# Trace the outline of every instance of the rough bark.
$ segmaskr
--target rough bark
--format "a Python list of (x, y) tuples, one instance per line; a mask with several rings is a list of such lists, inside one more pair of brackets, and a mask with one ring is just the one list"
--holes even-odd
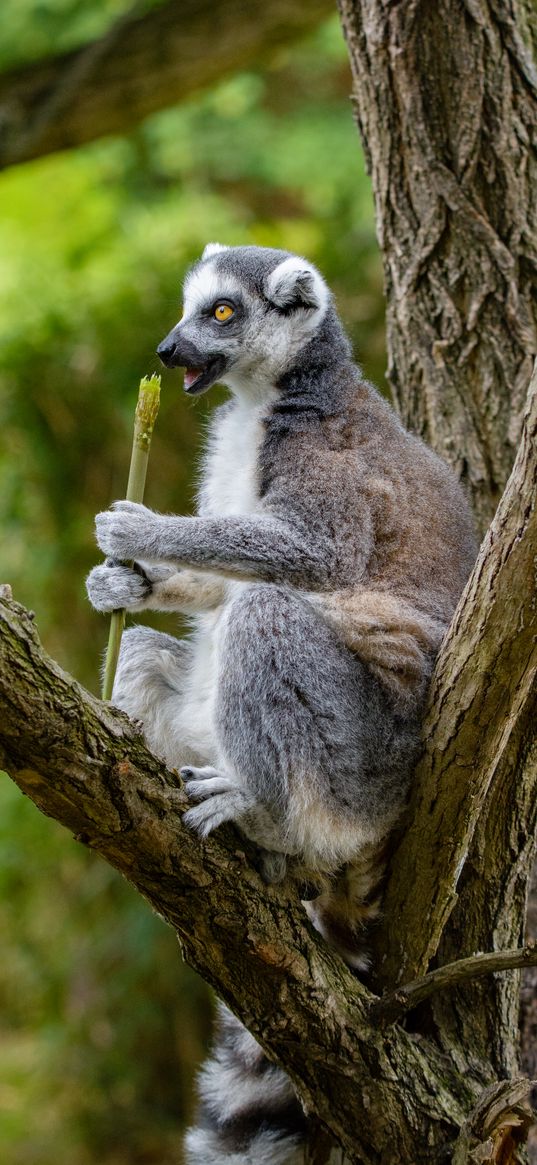
[(378, 235), (383, 255), (387, 301), (388, 374), (401, 416), (450, 462), (470, 488), (481, 531), (487, 528), (511, 468), (519, 437), (525, 393), (537, 347), (537, 153), (537, 75), (530, 51), (526, 7), (514, 0), (410, 0), (338, 0), (353, 69), (355, 109), (373, 182)]
[[(502, 947), (519, 938), (524, 897), (519, 896), (531, 869), (534, 848), (537, 786), (533, 753), (537, 705), (537, 608), (535, 602), (535, 558), (537, 543), (537, 366), (531, 381), (522, 440), (511, 476), (440, 654), (429, 696), (429, 709), (424, 726), (424, 751), (416, 776), (408, 824), (394, 860), (385, 905), (386, 922), (378, 940), (384, 979), (406, 981), (425, 971), (437, 950), (460, 893), (460, 879), (465, 872), (464, 945), (472, 950), (483, 949), (476, 939), (502, 928)], [(470, 851), (476, 863), (483, 846), (472, 845), (478, 822), (483, 839), (491, 828), (500, 831), (505, 821), (512, 832), (511, 845), (489, 844), (477, 869), (464, 871)], [(426, 928), (415, 927), (416, 913), (429, 921)]]
[(227, 72), (251, 67), (273, 54), (277, 49), (310, 31), (331, 9), (330, 0), (273, 0), (256, 6), (245, 0), (182, 0), (169, 0), (147, 12), (143, 1), (116, 22), (105, 36), (81, 49), (13, 70), (0, 77), (0, 169), (55, 151), (71, 148), (108, 134), (125, 133), (146, 116), (180, 101), (190, 94), (218, 81)]
[[(537, 1082), (537, 966), (530, 970), (526, 970), (522, 978), (521, 1001), (521, 1042), (522, 1046), (521, 1063), (523, 1073), (533, 1080)], [(537, 868), (534, 868), (533, 883), (531, 889), (526, 929), (529, 940), (537, 941)], [(537, 1165), (537, 1127), (534, 1123), (530, 1131), (528, 1140), (529, 1158), (533, 1165)], [(537, 1110), (537, 1085), (535, 1083), (532, 1096), (533, 1107)]]

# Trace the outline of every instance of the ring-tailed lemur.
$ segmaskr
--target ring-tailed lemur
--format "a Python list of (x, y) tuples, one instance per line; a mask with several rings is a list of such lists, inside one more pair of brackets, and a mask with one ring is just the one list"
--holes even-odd
[[(167, 367), (185, 366), (185, 391), (196, 396), (218, 381), (230, 387), (233, 399), (215, 412), (206, 453), (197, 516), (166, 516), (124, 501), (97, 517), (98, 544), (110, 560), (90, 573), (87, 590), (96, 609), (175, 609), (196, 615), (193, 635), (184, 641), (136, 626), (124, 636), (113, 700), (144, 725), (149, 745), (182, 770), (193, 806), (184, 819), (203, 836), (230, 819), (262, 849), (265, 876), (279, 879), (288, 869), (320, 880), (319, 895), (307, 907), (316, 926), (353, 966), (363, 965), (359, 932), (376, 909), (384, 843), (405, 801), (417, 743), (422, 702), (432, 662), (474, 559), (475, 545), (469, 509), (452, 472), (420, 440), (405, 431), (395, 414), (357, 370), (326, 284), (311, 263), (281, 250), (210, 245), (185, 279), (183, 316), (157, 350)], [(289, 1165), (300, 1160), (304, 1117), (285, 1074), (269, 1063), (251, 1035), (224, 1008), (214, 1055), (202, 1072), (200, 1120), (186, 1139), (190, 1165)], [(117, 560), (142, 562), (131, 569)]]

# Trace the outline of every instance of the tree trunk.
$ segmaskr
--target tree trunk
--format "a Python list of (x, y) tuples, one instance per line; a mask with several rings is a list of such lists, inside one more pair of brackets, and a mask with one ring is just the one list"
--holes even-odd
[(384, 262), (390, 383), (402, 418), (452, 464), (470, 489), (481, 533), (491, 520), (514, 459), (527, 386), (537, 348), (537, 157), (533, 148), (537, 130), (537, 75), (529, 47), (525, 8), (516, 0), (401, 0), (338, 0), (352, 65), (355, 109), (373, 182), (378, 235)]
[[(537, 12), (533, 0), (402, 0), (338, 0), (353, 73), (355, 110), (373, 182), (378, 235), (384, 262), (390, 383), (401, 416), (452, 464), (471, 493), (479, 528), (483, 533), (496, 508), (518, 441), (525, 388), (537, 347), (537, 156), (537, 74), (533, 60), (537, 43)], [(535, 770), (535, 674), (529, 670), (522, 691), (509, 689), (509, 657), (483, 654), (478, 609), (469, 626), (456, 622), (451, 631), (453, 672), (437, 670), (426, 733), (432, 733), (417, 778), (411, 825), (394, 859), (379, 947), (384, 979), (423, 966), (432, 955), (443, 962), (490, 944), (509, 945), (521, 935), (535, 833), (535, 796), (525, 799), (526, 775)], [(511, 1039), (518, 1008), (518, 975), (464, 990), (467, 1034), (478, 1050), (488, 1043), (499, 1072), (516, 1070), (516, 1050)], [(497, 737), (491, 748), (488, 776), (483, 780), (478, 689), (485, 679), (498, 688)], [(513, 650), (529, 604), (530, 625), (534, 628), (534, 562), (530, 554), (522, 576), (513, 572), (509, 591), (521, 623), (512, 622)], [(523, 1062), (535, 1076), (535, 1006), (536, 972), (526, 972), (522, 1017)], [(436, 1000), (427, 1022), (435, 1022), (445, 1038), (461, 1038), (460, 997)], [(408, 888), (416, 876), (426, 926), (417, 950), (407, 946)], [(437, 825), (443, 804), (456, 834), (435, 853), (439, 838), (427, 812)], [(436, 862), (445, 867), (446, 881), (434, 881), (436, 902), (423, 882)], [(463, 826), (464, 813), (475, 796), (481, 804), (480, 814)], [(498, 1020), (495, 1033), (482, 1023), (486, 1002)], [(536, 500), (532, 493), (527, 515), (520, 514), (522, 530)], [(469, 679), (466, 698), (459, 684), (465, 670)], [(461, 746), (459, 727), (463, 716), (462, 758), (451, 750)], [(489, 537), (497, 537), (501, 515)], [(513, 710), (519, 727), (513, 739)]]
[[(522, 977), (521, 1006), (521, 1016), (522, 1070), (530, 1079), (537, 1080), (537, 966), (525, 971)], [(537, 942), (537, 868), (535, 866), (530, 894), (527, 922), (527, 936), (530, 941)], [(537, 1165), (537, 1127), (534, 1123), (529, 1134), (529, 1159), (533, 1165)], [(533, 1088), (533, 1108), (537, 1108), (537, 1089)]]

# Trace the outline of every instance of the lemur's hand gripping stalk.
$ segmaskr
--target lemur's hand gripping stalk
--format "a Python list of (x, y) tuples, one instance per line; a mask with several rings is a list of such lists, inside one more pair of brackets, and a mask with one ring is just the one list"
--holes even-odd
[[(133, 440), (129, 473), (126, 495), (126, 500), (140, 503), (143, 502), (145, 484), (151, 439), (159, 407), (161, 377), (154, 374), (150, 377), (143, 377), (140, 382), (135, 414)], [(112, 612), (106, 657), (102, 693), (102, 700), (111, 700), (114, 680), (125, 621), (125, 609), (119, 609)]]

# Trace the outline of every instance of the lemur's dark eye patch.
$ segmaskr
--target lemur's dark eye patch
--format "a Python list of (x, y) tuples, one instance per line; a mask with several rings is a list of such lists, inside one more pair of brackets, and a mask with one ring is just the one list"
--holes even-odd
[(213, 317), (219, 322), (225, 322), (231, 318), (235, 313), (235, 309), (228, 303), (223, 301), (216, 304), (213, 309)]

